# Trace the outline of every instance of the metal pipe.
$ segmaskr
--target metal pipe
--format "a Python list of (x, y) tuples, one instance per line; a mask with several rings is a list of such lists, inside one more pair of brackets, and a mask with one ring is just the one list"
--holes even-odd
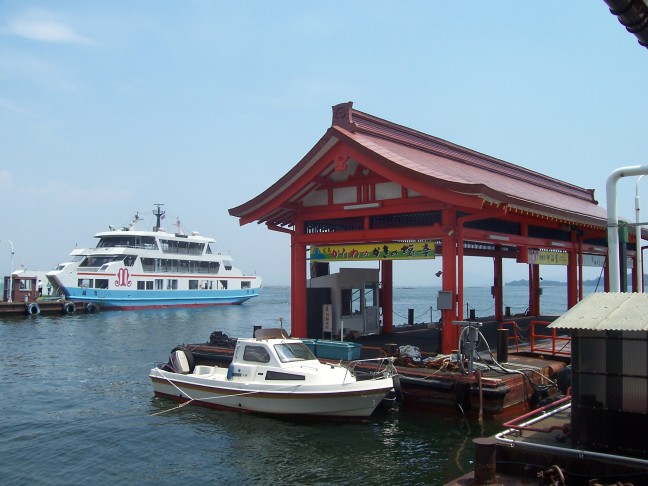
[(573, 448), (529, 443), (505, 438), (505, 435), (517, 433), (520, 427), (527, 427), (536, 423), (548, 417), (571, 407), (571, 403), (564, 404), (554, 410), (550, 410), (545, 414), (535, 417), (515, 428), (511, 428), (495, 435), (496, 440), (513, 447), (517, 447), (531, 450), (542, 451), (577, 457), (581, 459), (588, 458), (627, 464), (643, 467), (648, 467), (648, 460), (626, 456), (621, 456), (612, 454), (602, 453)]
[(648, 164), (641, 166), (634, 166), (622, 167), (615, 170), (609, 175), (606, 184), (607, 210), (608, 259), (609, 268), (610, 292), (620, 292), (619, 257), (618, 214), (616, 196), (616, 186), (619, 179), (626, 176), (643, 175), (648, 175)]
[(643, 292), (643, 271), (641, 245), (641, 226), (640, 224), (641, 220), (640, 215), (641, 209), (640, 204), (639, 187), (640, 181), (643, 179), (644, 175), (640, 175), (637, 180), (636, 185), (635, 208), (637, 226), (635, 227), (636, 243), (636, 286), (638, 294)]

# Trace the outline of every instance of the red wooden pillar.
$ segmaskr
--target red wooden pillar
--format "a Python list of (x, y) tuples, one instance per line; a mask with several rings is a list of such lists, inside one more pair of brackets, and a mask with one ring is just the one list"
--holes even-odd
[(381, 304), (383, 312), (383, 333), (388, 334), (392, 333), (393, 329), (393, 260), (383, 260), (381, 263), (381, 286), (382, 290), (381, 297)]
[[(452, 292), (453, 309), (446, 310), (442, 311), (442, 352), (449, 355), (456, 347), (458, 342), (460, 331), (460, 326), (451, 324), (455, 320), (457, 315), (456, 302), (456, 273), (457, 269), (456, 260), (456, 248), (455, 231), (449, 232), (442, 236), (442, 290)], [(454, 210), (444, 209), (442, 212), (442, 226), (449, 228), (455, 228), (456, 224), (456, 214)]]
[(291, 275), (291, 335), (294, 337), (307, 337), (307, 311), (306, 280), (306, 245), (296, 241), (296, 235), (291, 235), (291, 264), (292, 268)]
[(576, 243), (576, 232), (572, 230), (571, 235), (572, 248), (568, 252), (567, 279), (567, 305), (568, 309), (574, 307), (578, 302), (578, 264), (577, 253), (574, 247)]
[(540, 279), (539, 264), (529, 264), (529, 314), (535, 316), (540, 315)]
[(503, 321), (503, 268), (502, 257), (498, 255), (494, 259), (494, 276), (493, 295), (495, 302), (495, 307), (494, 316), (496, 321)]

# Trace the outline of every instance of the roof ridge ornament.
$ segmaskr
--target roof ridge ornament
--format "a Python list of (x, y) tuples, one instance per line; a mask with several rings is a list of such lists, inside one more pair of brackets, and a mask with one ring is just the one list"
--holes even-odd
[(336, 105), (332, 107), (332, 126), (338, 126), (342, 128), (350, 131), (355, 132), (358, 126), (353, 122), (352, 118), (353, 106), (353, 102), (349, 100), (349, 102)]

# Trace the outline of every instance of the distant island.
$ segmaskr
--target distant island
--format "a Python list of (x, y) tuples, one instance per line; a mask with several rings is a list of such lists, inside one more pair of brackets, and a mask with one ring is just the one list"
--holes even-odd
[[(565, 286), (568, 284), (562, 281), (548, 280), (542, 280), (541, 286), (545, 287), (554, 286)], [(529, 281), (525, 279), (521, 279), (505, 283), (505, 286), (523, 286), (528, 287)], [(603, 285), (603, 279), (597, 279), (585, 280), (583, 282), (583, 286), (590, 286)], [(629, 274), (628, 278), (628, 282), (632, 282), (632, 278)], [(644, 282), (648, 281), (646, 278), (648, 275), (644, 274)]]

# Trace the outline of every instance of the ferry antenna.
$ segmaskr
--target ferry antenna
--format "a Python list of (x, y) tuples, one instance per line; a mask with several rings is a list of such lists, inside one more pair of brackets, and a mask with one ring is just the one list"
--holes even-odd
[(164, 204), (160, 203), (156, 203), (154, 204), (157, 208), (153, 212), (153, 213), (156, 217), (156, 226), (153, 231), (157, 231), (161, 230), (161, 219), (163, 219), (166, 211), (162, 211), (161, 208)]

